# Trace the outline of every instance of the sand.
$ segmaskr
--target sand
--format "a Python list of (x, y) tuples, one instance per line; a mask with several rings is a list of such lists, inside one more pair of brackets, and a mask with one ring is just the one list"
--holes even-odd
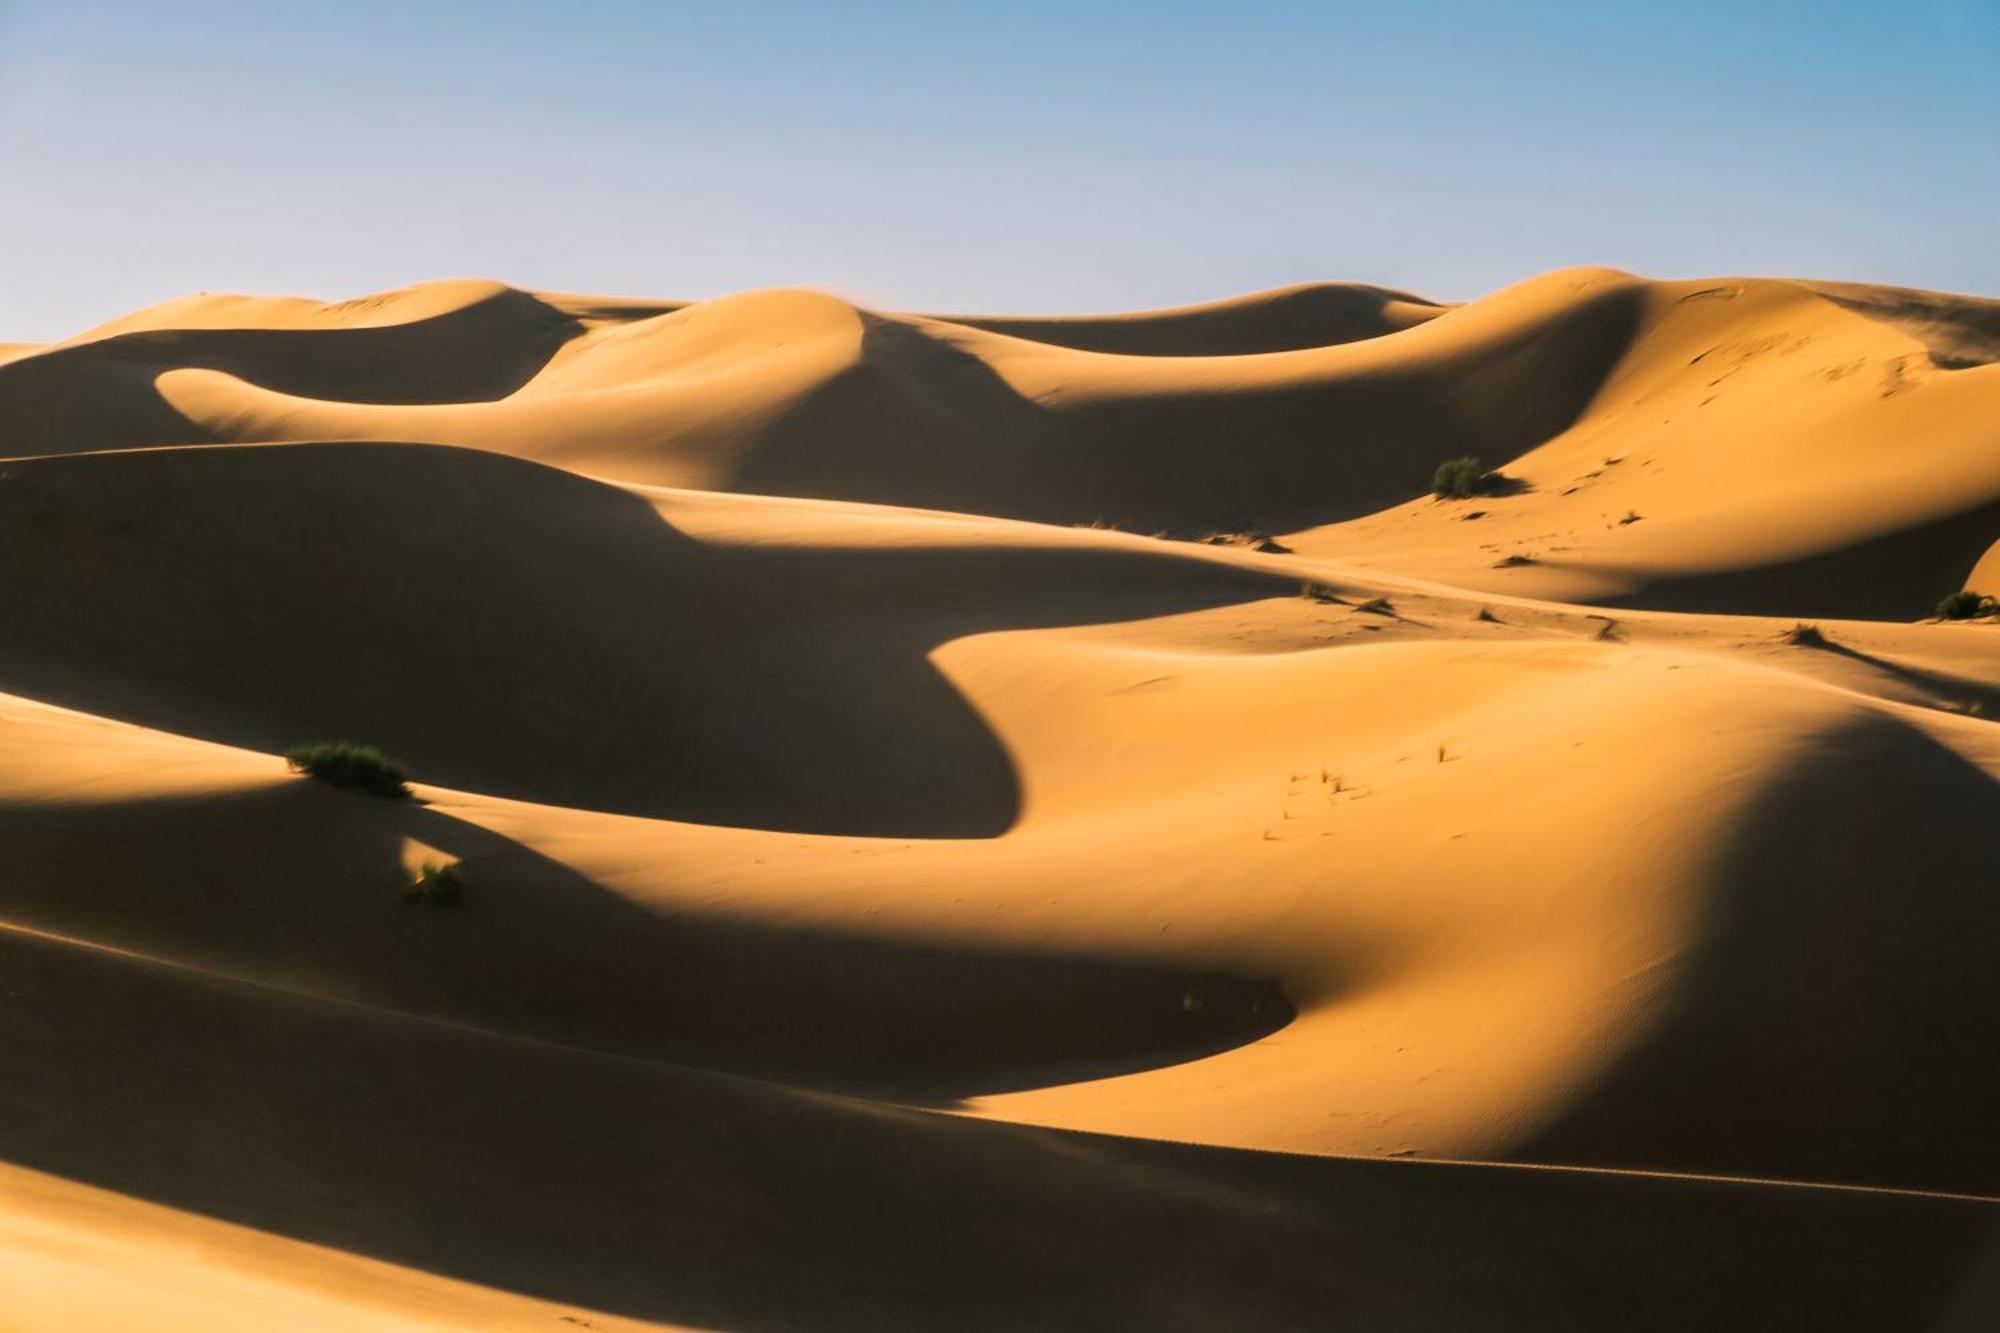
[[(1984, 1328), (2000, 1317), (2000, 728), (2000, 617), (1933, 621), (1944, 594), (2000, 588), (2000, 336), (1994, 302), (1900, 289), (1756, 279), (1663, 283), (1593, 268), (1553, 273), (1457, 307), (1371, 286), (1316, 284), (1150, 314), (1042, 319), (881, 313), (801, 290), (677, 304), (441, 282), (344, 303), (199, 294), (46, 346), (0, 344), (0, 976), (0, 1246), (1, 1328)], [(416, 775), (415, 800), (384, 802), (287, 773), (286, 747), (336, 737), (380, 745)], [(1501, 476), (1473, 499), (1430, 497), (1432, 468), (1471, 453)], [(463, 902), (410, 906), (402, 889), (426, 860), (458, 867)]]

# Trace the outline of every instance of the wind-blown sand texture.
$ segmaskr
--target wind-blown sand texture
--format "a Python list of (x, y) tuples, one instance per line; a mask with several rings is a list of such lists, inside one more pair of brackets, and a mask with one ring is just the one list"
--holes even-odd
[[(0, 1328), (1990, 1329), (2000, 1301), (2000, 624), (1927, 618), (1945, 593), (2000, 588), (2000, 304), (1927, 292), (1783, 281), (1654, 282), (1595, 268), (1554, 273), (1458, 307), (1367, 286), (1311, 285), (1146, 315), (1049, 319), (883, 314), (797, 290), (682, 304), (549, 295), (460, 280), (341, 303), (197, 295), (44, 347), (0, 348), (0, 1280)], [(384, 802), (288, 774), (287, 746), (346, 737), (388, 750), (420, 778), (415, 801)], [(1473, 453), (1503, 477), (1471, 500), (1431, 498), (1433, 467)], [(464, 902), (411, 907), (401, 891), (423, 860), (457, 864)]]

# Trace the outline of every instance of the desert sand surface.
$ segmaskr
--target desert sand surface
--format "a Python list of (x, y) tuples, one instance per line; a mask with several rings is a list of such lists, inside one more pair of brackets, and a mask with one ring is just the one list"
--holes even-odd
[[(340, 301), (196, 294), (47, 345), (0, 344), (0, 1288), (0, 1330), (706, 1328), (1992, 1329), (2000, 1301), (2000, 616), (1933, 617), (1947, 593), (2000, 593), (2000, 302), (1903, 289), (1772, 279), (1665, 281), (1577, 268), (1453, 306), (1366, 284), (1312, 284), (1153, 313), (1047, 318), (889, 313), (794, 289), (686, 303), (544, 293), (467, 279)], [(289, 746), (343, 738), (378, 746), (409, 766), (414, 799), (383, 800), (288, 773)], [(1433, 497), (1432, 469), (1465, 454), (1498, 471), (1482, 495)], [(425, 861), (457, 868), (461, 902), (413, 906), (403, 891)]]

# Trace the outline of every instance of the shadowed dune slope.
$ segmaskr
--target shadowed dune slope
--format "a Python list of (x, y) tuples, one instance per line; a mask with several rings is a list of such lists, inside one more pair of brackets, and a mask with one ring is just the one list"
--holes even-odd
[(1957, 369), (2000, 361), (2000, 301), (1902, 288), (1849, 283), (1807, 282), (1800, 284), (1863, 315), (1897, 327), (1924, 341), (1932, 360), (1942, 368)]
[(13, 361), (0, 391), (0, 419), (7, 420), (12, 451), (29, 452), (201, 442), (217, 437), (180, 417), (158, 393), (156, 379), (167, 370), (201, 370), (303, 398), (372, 404), (421, 404), (502, 399), (531, 377), (580, 326), (571, 317), (526, 293), (489, 283), (447, 283), (331, 306), (295, 300), (211, 297), (168, 303)]
[(1356, 284), (1319, 283), (1298, 285), (1212, 303), (1118, 316), (1090, 317), (935, 316), (931, 318), (1020, 338), (1088, 351), (1140, 355), (1187, 356), (1238, 355), (1326, 346), (1380, 336), (1419, 324), (1449, 309), (1412, 294)]

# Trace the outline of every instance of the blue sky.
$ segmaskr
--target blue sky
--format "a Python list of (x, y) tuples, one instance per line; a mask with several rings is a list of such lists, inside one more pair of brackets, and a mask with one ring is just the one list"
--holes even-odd
[(50, 338), (188, 290), (291, 292), (339, 298), (431, 277), (490, 276), (532, 287), (697, 298), (751, 286), (815, 285), (889, 308), (1058, 312), (1167, 305), (1310, 279), (1354, 279), (1463, 299), (1560, 265), (1607, 263), (1662, 277), (1754, 272), (1894, 282), (2000, 296), (2000, 0), (1904, 0), (1900, 3), (1297, 3), (688, 3), (573, 0), (569, 3), (0, 0), (0, 340)]

